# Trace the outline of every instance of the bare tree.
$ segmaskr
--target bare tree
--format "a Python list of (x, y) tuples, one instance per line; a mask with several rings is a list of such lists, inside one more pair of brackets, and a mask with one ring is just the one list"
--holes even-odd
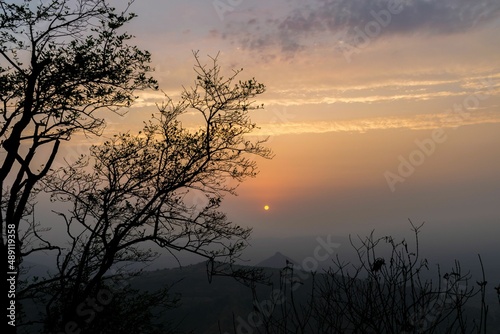
[(420, 256), (418, 235), (421, 227), (412, 225), (415, 238), (414, 250), (406, 239), (398, 241), (389, 236), (377, 238), (372, 234), (365, 238), (358, 238), (358, 244), (351, 240), (359, 259), (359, 264), (342, 263), (338, 258), (319, 286), (317, 313), (322, 330), (337, 332), (393, 333), (440, 332), (444, 330), (455, 332), (460, 329), (460, 321), (464, 319), (463, 310), (467, 301), (478, 292), (470, 284), (471, 277), (461, 269), (460, 265), (457, 261), (448, 273), (442, 274), (438, 266), (437, 280), (431, 276), (428, 261)]
[[(251, 318), (255, 326), (245, 325), (256, 333), (459, 333), (487, 333), (488, 305), (485, 298), (487, 282), (484, 273), (480, 281), (473, 280), (471, 274), (463, 270), (458, 261), (444, 273), (438, 265), (436, 272), (431, 269), (427, 260), (421, 257), (419, 246), (419, 234), (421, 227), (412, 225), (415, 240), (413, 244), (405, 239), (398, 241), (389, 236), (376, 238), (373, 233), (365, 238), (351, 239), (351, 243), (358, 257), (358, 261), (343, 262), (338, 256), (325, 273), (305, 273), (298, 266), (289, 265), (280, 272), (280, 286), (273, 293), (274, 298), (259, 301), (258, 296), (254, 291), (254, 310), (255, 314)], [(238, 333), (239, 328), (235, 325), (234, 332)]]
[[(251, 229), (232, 224), (218, 208), (225, 194), (234, 194), (237, 184), (247, 178), (255, 176), (257, 166), (251, 155), (270, 158), (273, 153), (262, 145), (264, 141), (253, 141), (247, 137), (257, 126), (249, 119), (249, 112), (263, 106), (254, 104), (253, 98), (264, 92), (265, 87), (254, 79), (236, 81), (241, 69), (224, 78), (215, 56), (209, 66), (201, 64), (198, 54), (194, 52), (196, 79), (194, 85), (188, 89), (184, 88), (179, 102), (167, 101), (137, 135), (122, 133), (101, 145), (92, 147), (89, 156), (68, 167), (55, 171), (44, 180), (45, 190), (51, 193), (54, 200), (70, 202), (72, 206), (68, 213), (59, 212), (66, 225), (71, 247), (59, 247), (58, 272), (50, 278), (27, 287), (26, 291), (46, 299), (46, 331), (63, 330), (68, 323), (75, 324), (84, 332), (91, 329), (86, 323), (88, 319), (78, 314), (78, 308), (86, 299), (94, 297), (110, 285), (109, 281), (122, 278), (123, 266), (131, 263), (148, 262), (156, 256), (147, 246), (151, 242), (174, 254), (179, 251), (190, 252), (205, 258), (210, 274), (221, 272), (228, 275), (235, 260), (245, 246)], [(189, 113), (198, 115), (200, 122), (195, 128), (185, 128), (179, 119)], [(205, 206), (194, 205), (191, 196), (193, 192), (205, 198)], [(226, 182), (227, 178), (237, 183)]]

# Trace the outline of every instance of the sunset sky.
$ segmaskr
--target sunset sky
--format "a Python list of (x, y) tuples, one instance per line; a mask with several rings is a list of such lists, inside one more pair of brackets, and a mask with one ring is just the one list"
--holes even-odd
[[(160, 88), (175, 100), (182, 85), (190, 85), (194, 79), (192, 50), (199, 50), (202, 61), (220, 52), (219, 63), (226, 70), (244, 68), (241, 79), (254, 77), (267, 86), (267, 92), (257, 98), (266, 107), (251, 118), (261, 127), (255, 134), (260, 138), (270, 136), (269, 145), (277, 156), (270, 161), (259, 161), (260, 175), (241, 184), (238, 197), (228, 197), (223, 208), (236, 223), (254, 227), (254, 238), (288, 238), (300, 236), (367, 234), (373, 229), (380, 234), (409, 233), (409, 219), (416, 223), (426, 222), (422, 235), (431, 248), (451, 254), (500, 252), (500, 218), (500, 2), (496, 0), (403, 0), (397, 1), (351, 0), (136, 0), (130, 9), (139, 15), (126, 29), (137, 37), (133, 42), (152, 53)], [(144, 91), (126, 118), (108, 117), (108, 132), (134, 130), (155, 110), (154, 104), (162, 100), (162, 93)]]

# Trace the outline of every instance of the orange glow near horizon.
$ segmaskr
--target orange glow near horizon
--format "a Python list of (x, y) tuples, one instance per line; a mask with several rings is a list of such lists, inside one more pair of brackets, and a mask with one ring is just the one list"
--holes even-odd
[[(256, 1), (231, 7), (222, 21), (210, 2), (157, 2), (156, 7), (139, 6), (134, 35), (153, 56), (154, 76), (162, 87), (160, 91), (140, 91), (130, 113), (125, 117), (106, 116), (108, 137), (118, 132), (141, 130), (143, 122), (165, 98), (164, 92), (177, 103), (183, 87), (191, 87), (194, 79), (192, 49), (200, 50), (201, 62), (210, 65), (210, 56), (220, 55), (221, 75), (227, 77), (237, 69), (244, 69), (237, 79), (246, 80), (253, 77), (267, 87), (265, 93), (255, 97), (256, 105), (264, 104), (264, 108), (250, 111), (249, 116), (257, 127), (244, 139), (251, 141), (269, 139), (264, 145), (272, 149), (276, 156), (271, 161), (254, 156), (259, 172), (256, 178), (247, 179), (237, 188), (238, 197), (226, 196), (223, 208), (234, 222), (254, 228), (255, 235), (276, 236), (315, 233), (364, 233), (387, 226), (405, 229), (407, 219), (427, 221), (444, 232), (449, 221), (465, 224), (466, 220), (498, 221), (499, 209), (494, 199), (500, 197), (500, 157), (498, 153), (500, 124), (500, 44), (490, 42), (497, 39), (498, 15), (479, 16), (483, 11), (481, 5), (458, 25), (455, 20), (440, 18), (443, 6), (437, 2), (430, 2), (427, 8), (433, 16), (405, 11), (366, 42), (345, 50), (338, 42), (352, 43), (358, 36), (348, 36), (374, 19), (369, 10), (378, 11), (378, 1), (365, 2), (366, 6), (357, 7), (347, 2), (341, 2), (353, 15), (347, 26), (330, 25), (337, 20), (343, 23), (341, 11), (323, 12), (322, 1)], [(199, 115), (189, 110), (179, 120), (188, 131), (199, 128)], [(452, 18), (475, 7), (461, 4), (448, 8)], [(189, 21), (182, 15), (176, 15), (170, 20), (161, 19), (164, 12), (189, 14)], [(311, 13), (311, 25), (304, 25), (302, 16), (296, 13)], [(444, 139), (437, 142), (432, 139), (435, 130), (442, 131)], [(413, 29), (403, 22), (405, 15), (412, 18)], [(485, 236), (495, 235), (496, 230), (484, 231)]]

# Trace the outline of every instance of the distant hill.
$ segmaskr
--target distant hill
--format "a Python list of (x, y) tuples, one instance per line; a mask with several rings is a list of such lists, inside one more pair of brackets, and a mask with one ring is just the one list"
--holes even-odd
[(29, 277), (33, 277), (37, 276), (41, 278), (46, 277), (48, 277), (50, 273), (55, 271), (55, 268), (50, 268), (50, 267), (43, 264), (29, 261), (24, 260), (21, 266), (23, 273), (24, 276)]
[[(172, 324), (182, 333), (204, 333), (209, 334), (234, 333), (234, 322), (238, 323), (238, 319), (247, 319), (253, 311), (253, 298), (251, 289), (231, 277), (216, 276), (212, 278), (211, 282), (208, 280), (206, 262), (196, 264), (180, 268), (158, 270), (144, 273), (131, 282), (131, 286), (138, 289), (152, 291), (171, 285), (170, 294), (181, 294), (181, 306), (167, 312), (168, 321), (164, 322)], [(280, 270), (269, 267), (263, 269), (273, 282), (273, 286), (259, 284), (257, 291), (260, 300), (269, 300), (273, 287), (279, 287)], [(285, 255), (281, 255), (284, 264)]]
[(288, 263), (290, 263), (294, 265), (298, 265), (299, 264), (295, 261), (279, 252), (276, 252), (274, 255), (260, 262), (256, 265), (256, 267), (269, 268), (275, 268), (280, 269), (284, 268), (287, 264)]
[[(175, 333), (215, 334), (244, 333), (259, 333), (261, 328), (250, 325), (258, 320), (254, 312), (256, 307), (268, 304), (278, 297), (290, 302), (289, 293), (293, 289), (295, 301), (299, 306), (307, 303), (312, 291), (313, 275), (300, 271), (294, 271), (294, 280), (284, 279), (282, 275), (288, 275), (282, 271), (288, 261), (296, 264), (294, 260), (277, 251), (274, 255), (260, 262), (255, 268), (259, 267), (270, 279), (270, 285), (257, 284), (256, 295), (259, 301), (254, 305), (252, 290), (231, 277), (217, 276), (208, 279), (206, 262), (191, 265), (179, 268), (163, 269), (152, 271), (147, 271), (129, 281), (130, 287), (145, 291), (155, 291), (167, 287), (172, 295), (178, 294), (181, 298), (179, 307), (165, 312), (163, 316), (159, 316), (156, 321), (175, 328)], [(489, 310), (491, 316), (487, 325), (492, 329), (488, 333), (500, 333), (496, 329), (500, 328), (500, 310), (497, 304)], [(284, 282), (291, 282), (285, 295), (279, 290)], [(319, 272), (313, 277), (319, 284), (324, 273)], [(32, 305), (26, 305), (30, 313), (38, 310)], [(473, 311), (477, 315), (477, 304), (472, 304)], [(282, 308), (276, 307), (278, 313)], [(276, 297), (276, 291), (281, 294)]]
[[(206, 262), (188, 266), (182, 268), (168, 269), (147, 272), (131, 281), (132, 286), (141, 289), (152, 291), (173, 284), (171, 294), (181, 294), (181, 306), (166, 313), (166, 318), (158, 321), (172, 324), (182, 333), (226, 334), (233, 333), (259, 333), (259, 329), (251, 326), (255, 307), (251, 289), (230, 277), (215, 276), (210, 283), (207, 276)], [(261, 267), (266, 275), (270, 276), (271, 285), (257, 285), (258, 304), (262, 305), (270, 302), (283, 281), (280, 279), (281, 269), (286, 266), (286, 261), (294, 261), (278, 251), (271, 257), (260, 262), (257, 267)], [(311, 294), (313, 278), (311, 274), (296, 271), (295, 275), (297, 284), (293, 285), (296, 302), (303, 305), (307, 303)], [(488, 325), (490, 329), (488, 333), (499, 333), (500, 324), (498, 303), (490, 309), (491, 315)], [(478, 304), (473, 302), (466, 308), (465, 312), (471, 315), (478, 315)], [(316, 282), (320, 281), (322, 273), (317, 273), (315, 277)], [(284, 296), (288, 300), (288, 295)]]

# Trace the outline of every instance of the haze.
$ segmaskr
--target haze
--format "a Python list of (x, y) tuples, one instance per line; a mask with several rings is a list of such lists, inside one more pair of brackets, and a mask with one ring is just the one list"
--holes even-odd
[[(259, 161), (260, 175), (242, 184), (236, 197), (227, 197), (223, 207), (235, 223), (253, 227), (253, 246), (246, 255), (254, 263), (280, 250), (288, 256), (305, 257), (313, 250), (317, 236), (335, 235), (344, 241), (349, 234), (367, 235), (373, 230), (379, 235), (411, 236), (409, 218), (416, 224), (426, 222), (421, 235), (423, 246), (432, 256), (447, 258), (463, 258), (481, 253), (492, 258), (499, 252), (500, 220), (500, 51), (500, 2), (493, 0), (471, 1), (390, 1), (294, 0), (262, 1), (149, 0), (135, 2), (130, 8), (139, 15), (127, 28), (139, 46), (151, 52), (161, 89), (175, 100), (182, 85), (190, 85), (194, 79), (192, 50), (199, 50), (202, 57), (219, 55), (220, 64), (229, 72), (234, 68), (243, 68), (242, 78), (254, 77), (267, 86), (267, 92), (257, 100), (266, 106), (252, 117), (261, 128), (254, 134), (268, 140), (276, 155), (273, 160)], [(161, 92), (143, 92), (126, 117), (106, 116), (108, 125), (105, 136), (120, 131), (137, 131), (163, 97)], [(87, 138), (64, 148), (66, 157), (74, 156), (88, 144)], [(342, 241), (339, 251), (350, 246)]]

